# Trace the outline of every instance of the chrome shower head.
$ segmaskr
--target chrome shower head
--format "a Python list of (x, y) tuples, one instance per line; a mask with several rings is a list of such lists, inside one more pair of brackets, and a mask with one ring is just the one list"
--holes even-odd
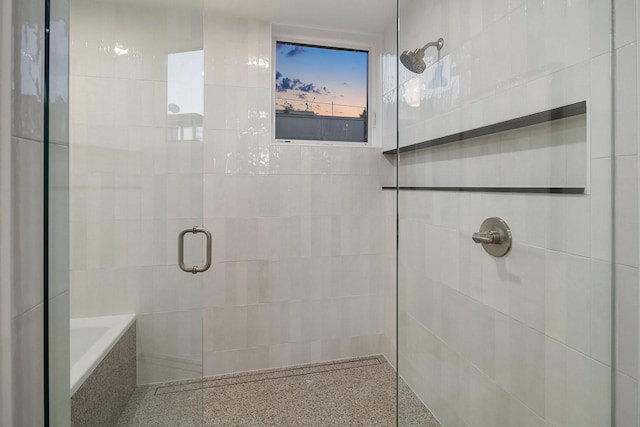
[(409, 70), (416, 74), (420, 74), (424, 72), (426, 68), (426, 64), (424, 60), (425, 51), (430, 47), (437, 47), (438, 51), (440, 51), (444, 44), (444, 38), (440, 38), (435, 42), (430, 42), (421, 48), (411, 51), (406, 50), (401, 54), (400, 59), (401, 63)]
[(400, 59), (402, 64), (410, 71), (417, 74), (420, 74), (424, 72), (426, 68), (426, 64), (424, 61), (424, 51), (421, 49), (417, 49), (413, 51), (405, 51), (401, 54)]

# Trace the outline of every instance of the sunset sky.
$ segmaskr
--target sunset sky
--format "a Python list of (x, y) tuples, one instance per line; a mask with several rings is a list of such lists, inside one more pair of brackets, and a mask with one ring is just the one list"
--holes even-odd
[(289, 102), (295, 110), (307, 110), (307, 105), (318, 115), (332, 115), (332, 103), (334, 116), (358, 117), (367, 104), (367, 52), (321, 48), (278, 42), (276, 46), (276, 109), (282, 109), (285, 101)]

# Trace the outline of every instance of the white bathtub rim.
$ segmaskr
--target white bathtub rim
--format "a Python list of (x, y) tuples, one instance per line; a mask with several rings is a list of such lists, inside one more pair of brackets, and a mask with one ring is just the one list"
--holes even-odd
[(124, 315), (105, 316), (85, 318), (76, 318), (70, 319), (71, 328), (76, 327), (107, 327), (109, 328), (70, 369), (70, 394), (72, 397), (75, 393), (94, 370), (135, 321), (135, 314), (128, 314)]

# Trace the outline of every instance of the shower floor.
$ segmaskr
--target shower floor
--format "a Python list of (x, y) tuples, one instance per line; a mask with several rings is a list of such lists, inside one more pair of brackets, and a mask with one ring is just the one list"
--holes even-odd
[[(135, 391), (116, 426), (245, 426), (394, 426), (396, 418), (395, 399), (396, 374), (383, 356), (376, 356), (294, 367), (206, 378), (202, 381), (158, 384), (140, 387)], [(408, 387), (401, 382), (400, 390), (401, 394), (400, 426), (440, 427), (440, 425)]]

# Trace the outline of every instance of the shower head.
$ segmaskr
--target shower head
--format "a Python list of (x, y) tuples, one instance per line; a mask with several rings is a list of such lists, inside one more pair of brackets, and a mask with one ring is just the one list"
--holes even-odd
[(421, 48), (411, 51), (405, 51), (401, 54), (400, 59), (402, 63), (406, 68), (414, 73), (419, 74), (424, 72), (426, 68), (426, 64), (424, 60), (425, 51), (430, 47), (434, 46), (440, 51), (444, 44), (444, 38), (440, 38), (435, 42), (430, 42)]
[(424, 51), (421, 49), (417, 49), (413, 51), (405, 51), (401, 54), (400, 59), (403, 65), (410, 71), (417, 74), (420, 74), (424, 72), (426, 68), (426, 64), (423, 59), (424, 57)]

